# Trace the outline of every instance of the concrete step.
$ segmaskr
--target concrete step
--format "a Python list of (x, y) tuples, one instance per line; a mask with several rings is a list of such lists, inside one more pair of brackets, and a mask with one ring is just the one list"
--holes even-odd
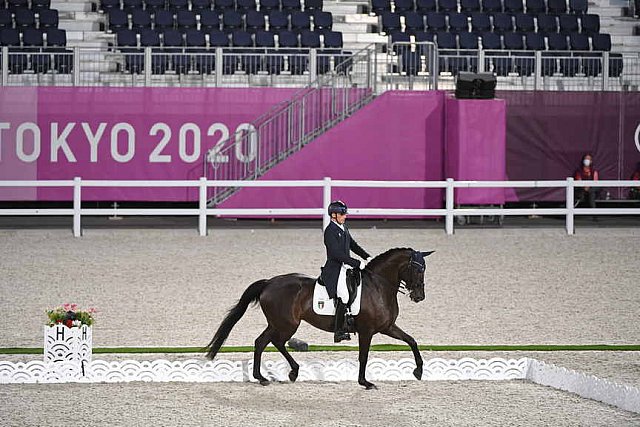
[(364, 23), (334, 23), (332, 28), (334, 31), (338, 31), (343, 33), (343, 37), (347, 33), (367, 33), (372, 31), (372, 25)]
[(67, 20), (60, 20), (59, 28), (69, 31), (83, 32), (88, 31), (100, 31), (100, 23), (98, 22), (89, 21)]
[(92, 4), (88, 2), (52, 2), (51, 7), (52, 9), (56, 9), (60, 12), (92, 12)]

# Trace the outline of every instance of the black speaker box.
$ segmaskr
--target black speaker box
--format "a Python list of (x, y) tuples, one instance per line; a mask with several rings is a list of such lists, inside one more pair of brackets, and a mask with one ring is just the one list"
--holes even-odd
[(460, 72), (457, 77), (455, 95), (459, 99), (491, 99), (495, 98), (496, 77), (491, 73), (482, 73)]

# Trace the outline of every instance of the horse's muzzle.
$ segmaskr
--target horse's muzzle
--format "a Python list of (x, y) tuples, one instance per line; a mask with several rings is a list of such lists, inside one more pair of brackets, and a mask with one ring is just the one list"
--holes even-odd
[(424, 300), (425, 299), (425, 295), (424, 292), (411, 292), (409, 296), (412, 301), (417, 303)]

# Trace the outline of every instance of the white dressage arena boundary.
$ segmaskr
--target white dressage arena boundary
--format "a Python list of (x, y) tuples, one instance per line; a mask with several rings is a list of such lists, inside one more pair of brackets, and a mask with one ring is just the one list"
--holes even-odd
[[(149, 382), (238, 382), (256, 381), (252, 376), (253, 361), (229, 361), (225, 360), (209, 361), (196, 360), (172, 361), (158, 359), (151, 361), (109, 361), (96, 360), (84, 365), (76, 363), (32, 361), (24, 363), (0, 361), (0, 384), (39, 383), (108, 383), (140, 381)], [(487, 359), (466, 358), (449, 360), (440, 358), (425, 360), (423, 379), (428, 381), (477, 380), (491, 380), (495, 381), (521, 379), (573, 393), (583, 397), (603, 402), (631, 412), (640, 413), (640, 388), (617, 383), (545, 363), (532, 358), (510, 359), (497, 358)], [(358, 364), (356, 360), (343, 359), (336, 361), (324, 361), (300, 362), (298, 381), (356, 381), (358, 374)], [(387, 360), (373, 357), (367, 364), (367, 378), (374, 381), (401, 381), (416, 380), (412, 373), (416, 366), (413, 359)], [(288, 381), (289, 365), (284, 361), (267, 361), (262, 364), (262, 372), (271, 381)]]

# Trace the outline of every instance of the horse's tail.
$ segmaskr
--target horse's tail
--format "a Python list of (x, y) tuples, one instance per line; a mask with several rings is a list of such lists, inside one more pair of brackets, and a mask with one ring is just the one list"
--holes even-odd
[(221, 323), (213, 338), (204, 351), (208, 351), (206, 356), (210, 359), (214, 358), (229, 335), (232, 329), (235, 325), (242, 317), (246, 311), (250, 303), (257, 303), (261, 294), (269, 283), (269, 280), (260, 280), (251, 284), (244, 292), (237, 304), (229, 310), (228, 314)]

